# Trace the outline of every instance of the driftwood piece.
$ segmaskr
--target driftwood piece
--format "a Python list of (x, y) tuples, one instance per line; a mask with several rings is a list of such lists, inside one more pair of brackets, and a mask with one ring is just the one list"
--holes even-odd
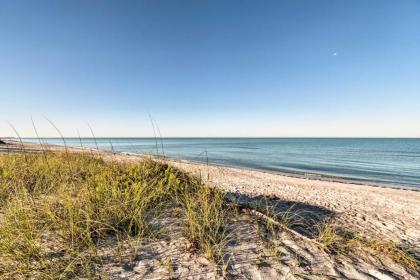
[(284, 225), (263, 212), (263, 210), (259, 209), (257, 210), (258, 207), (249, 203), (236, 201), (228, 197), (225, 198), (228, 202), (241, 209), (245, 209), (249, 214), (261, 219), (267, 220), (274, 224), (278, 226), (290, 234), (303, 240), (309, 242), (318, 246), (319, 247), (325, 247), (315, 239), (312, 239), (294, 230), (289, 228)]

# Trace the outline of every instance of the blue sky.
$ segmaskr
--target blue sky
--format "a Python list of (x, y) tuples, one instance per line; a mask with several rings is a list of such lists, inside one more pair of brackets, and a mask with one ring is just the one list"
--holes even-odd
[(279, 1), (73, 1), (0, 1), (0, 137), (14, 134), (6, 121), (11, 121), (24, 136), (34, 135), (30, 119), (32, 115), (42, 136), (56, 136), (54, 130), (43, 117), (49, 117), (67, 136), (75, 136), (77, 128), (82, 135), (89, 136), (88, 121), (99, 136), (149, 136), (153, 133), (148, 117), (148, 111), (158, 123), (164, 136), (414, 136), (420, 137), (420, 1), (413, 0), (397, 1), (305, 1), (301, 0)]

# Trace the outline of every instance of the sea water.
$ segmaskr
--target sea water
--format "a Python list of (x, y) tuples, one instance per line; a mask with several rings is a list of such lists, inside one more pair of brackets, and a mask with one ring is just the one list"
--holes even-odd
[[(294, 174), (326, 176), (330, 178), (363, 181), (376, 184), (402, 186), (420, 188), (420, 139), (382, 138), (165, 138), (161, 139), (149, 138), (99, 138), (95, 139), (91, 138), (66, 138), (65, 141), (68, 146), (96, 148), (96, 144), (100, 149), (121, 152), (144, 154), (158, 154), (173, 158), (205, 162), (230, 166)], [(43, 140), (51, 144), (63, 145), (63, 140), (59, 138), (43, 138)], [(31, 138), (24, 141), (38, 142), (38, 139)]]

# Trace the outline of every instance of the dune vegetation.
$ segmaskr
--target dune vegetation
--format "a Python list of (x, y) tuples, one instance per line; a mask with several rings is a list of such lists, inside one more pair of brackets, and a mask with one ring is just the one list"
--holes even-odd
[[(228, 269), (233, 252), (226, 253), (232, 238), (232, 226), (240, 220), (239, 216), (251, 216), (249, 224), (256, 224), (259, 235), (255, 234), (266, 246), (277, 260), (288, 258), (285, 248), (284, 232), (295, 240), (300, 239), (333, 258), (352, 255), (356, 260), (372, 261), (372, 256), (386, 257), (416, 274), (419, 270), (419, 261), (413, 254), (392, 242), (388, 242), (352, 232), (325, 222), (310, 227), (300, 216), (297, 223), (295, 218), (299, 215), (291, 210), (276, 215), (269, 207), (246, 209), (247, 205), (238, 205), (219, 190), (205, 186), (201, 181), (161, 161), (145, 157), (134, 163), (106, 159), (94, 153), (53, 152), (45, 151), (37, 153), (13, 153), (0, 155), (0, 279), (63, 279), (76, 278), (105, 279), (109, 278), (103, 263), (101, 248), (110, 241), (115, 248), (127, 241), (136, 241), (132, 248), (135, 261), (139, 242), (157, 240), (169, 232), (166, 228), (176, 225), (181, 229), (182, 236), (188, 243), (184, 251), (203, 256), (215, 267), (220, 268), (222, 277)], [(292, 230), (294, 226), (306, 227), (313, 234), (309, 238)], [(174, 263), (168, 258), (165, 262), (168, 278), (172, 278)], [(260, 267), (267, 262), (262, 256), (249, 261)], [(299, 259), (296, 269), (304, 273), (305, 267)], [(176, 218), (168, 224), (165, 220), (170, 216)]]
[(136, 238), (141, 239), (152, 239), (159, 234), (159, 226), (154, 223), (169, 206), (178, 208), (185, 227), (185, 235), (191, 243), (191, 250), (202, 252), (211, 260), (218, 262), (221, 258), (221, 247), (224, 241), (224, 225), (226, 213), (222, 202), (223, 198), (221, 193), (203, 186), (198, 181), (167, 165), (148, 159), (136, 164), (125, 164), (105, 161), (92, 155), (77, 153), (42, 153), (44, 154), (6, 155), (0, 156), (0, 205), (1, 209), (0, 226), (0, 277), (13, 279), (22, 278), (50, 279), (80, 277), (99, 277), (101, 273), (97, 246), (102, 241), (114, 236), (119, 240)]

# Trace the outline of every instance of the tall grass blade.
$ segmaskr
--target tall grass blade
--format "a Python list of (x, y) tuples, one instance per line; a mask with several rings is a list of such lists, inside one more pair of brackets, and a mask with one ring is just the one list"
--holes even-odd
[(149, 117), (152, 127), (154, 135), (155, 142), (156, 152), (156, 156), (159, 157), (158, 143), (157, 139), (155, 126), (153, 120), (153, 119), (150, 113), (149, 114), (148, 113)]
[(33, 127), (37, 138), (41, 148), (42, 153), (44, 157), (44, 159), (48, 167), (48, 161), (46, 155), (46, 151), (44, 146), (40, 137), (34, 121), (32, 116), (31, 115), (31, 119), (32, 125)]
[(115, 155), (115, 152), (114, 147), (111, 140), (109, 140), (110, 145), (112, 153)]
[(20, 142), (21, 146), (21, 151), (24, 155), (25, 160), (27, 163), (27, 157), (24, 149), (24, 145), (21, 137), (17, 130), (13, 125), (13, 124), (9, 122), (10, 127), (11, 127), (17, 136)]
[(158, 133), (161, 144), (161, 147), (163, 158), (165, 158), (164, 146), (163, 141), (163, 137), (162, 137), (160, 129), (156, 121), (153, 122), (155, 123)]
[(96, 149), (99, 153), (99, 149), (96, 137), (92, 128), (88, 122), (87, 125), (89, 128), (91, 132), (96, 148)]
[(60, 136), (63, 142), (65, 149), (66, 154), (68, 154), (68, 149), (67, 144), (65, 138), (61, 132), (55, 124), (50, 120), (46, 117), (44, 117), (55, 129)]
[(77, 133), (80, 144), (80, 146), (83, 150), (84, 148), (80, 134), (79, 130), (77, 128)]

